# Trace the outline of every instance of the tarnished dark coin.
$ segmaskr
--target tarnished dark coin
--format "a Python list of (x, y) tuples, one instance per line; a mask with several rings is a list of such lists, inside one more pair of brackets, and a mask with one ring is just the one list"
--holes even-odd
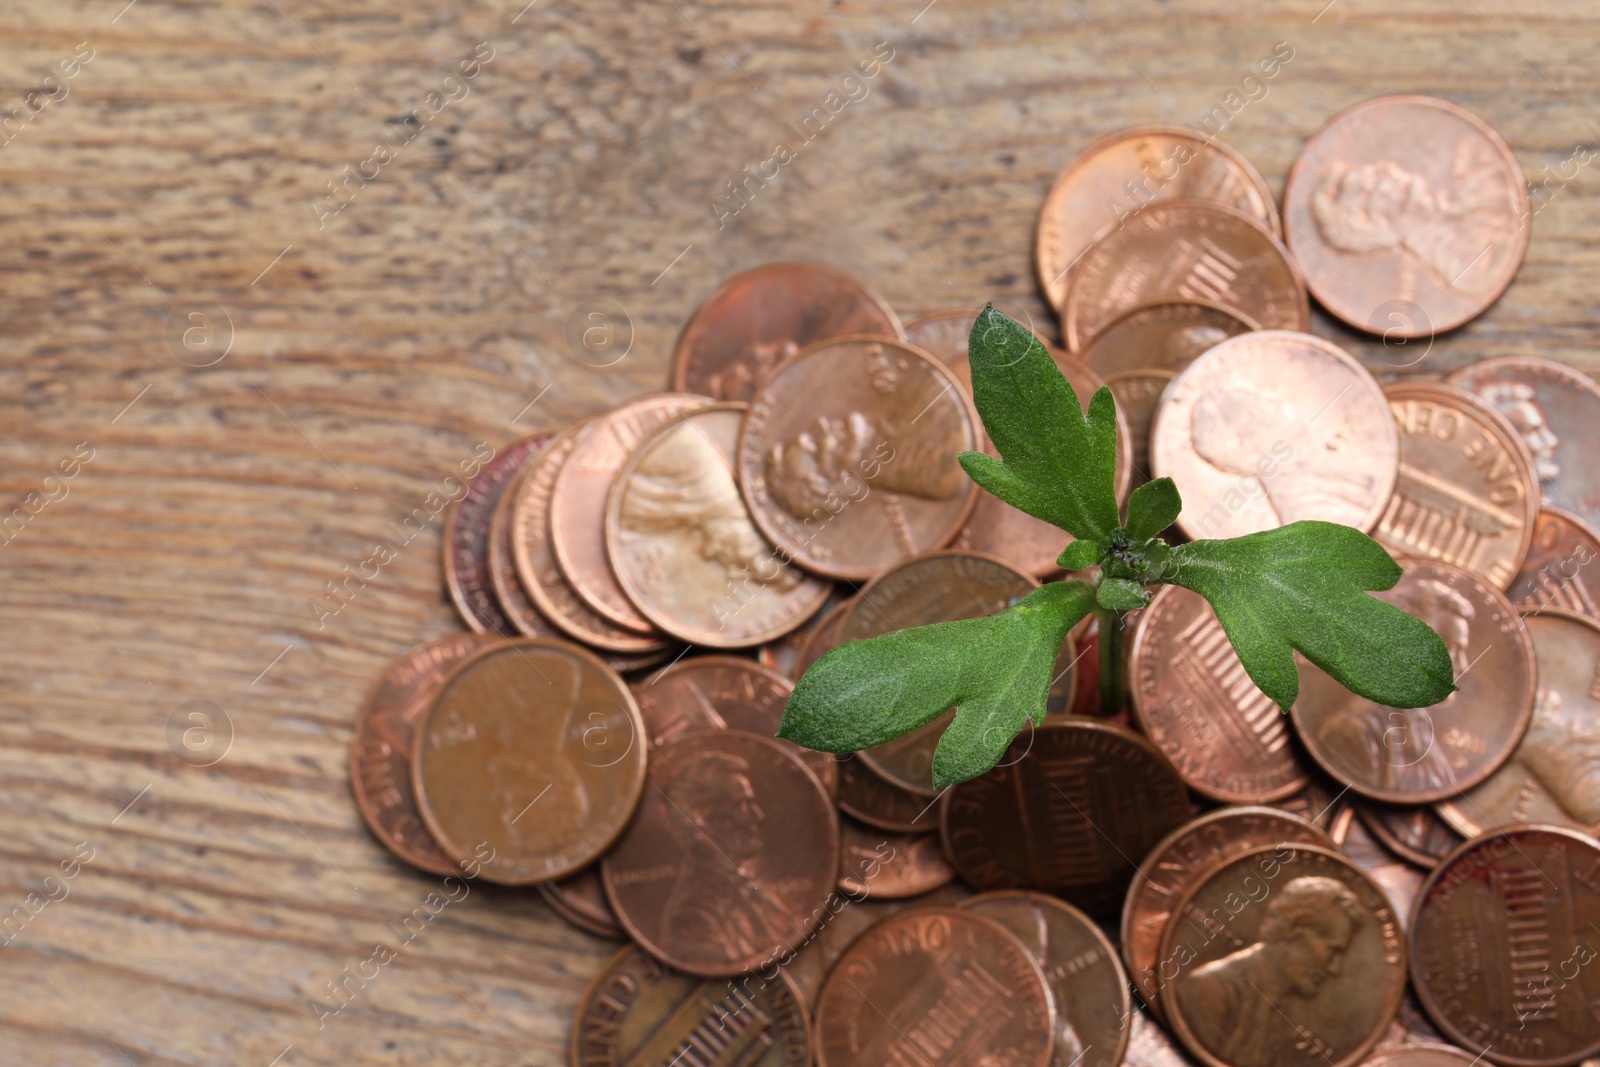
[(882, 299), (842, 272), (815, 264), (775, 263), (756, 267), (726, 280), (694, 311), (677, 339), (672, 358), (672, 389), (724, 400), (750, 400), (761, 380), (786, 359), (813, 343), (850, 334), (875, 334), (903, 340), (905, 335), (898, 317)]
[[(965, 551), (934, 552), (909, 559), (887, 570), (863, 588), (841, 626), (838, 644), (862, 640), (909, 627), (987, 616), (1006, 609), (1039, 586), (1036, 580), (999, 558)], [(892, 741), (857, 754), (858, 758), (898, 787), (933, 797), (932, 757), (941, 735), (954, 717), (953, 711), (944, 713), (926, 725)]]
[(1537, 671), (1533, 645), (1514, 607), (1499, 590), (1474, 573), (1437, 561), (1408, 558), (1402, 562), (1403, 576), (1392, 589), (1372, 594), (1422, 619), (1444, 639), (1456, 673), (1458, 689), (1440, 703), (1427, 708), (1401, 709), (1385, 707), (1355, 695), (1307, 661), (1300, 660), (1300, 692), (1291, 714), (1307, 751), (1328, 773), (1364, 796), (1393, 803), (1424, 803), (1449, 797), (1488, 779), (1514, 752), (1532, 714)]
[(1161, 993), (1174, 1033), (1206, 1067), (1349, 1067), (1360, 1062), (1386, 1031), (1406, 988), (1406, 947), (1400, 923), (1384, 891), (1348, 859), (1332, 849), (1314, 844), (1267, 845), (1222, 862), (1196, 883), (1176, 905), (1162, 941), (1160, 956), (1176, 972)]
[(838, 822), (830, 796), (792, 750), (770, 737), (731, 729), (691, 731), (651, 750), (647, 788), (635, 818), (600, 865), (607, 895), (622, 925), (643, 948), (681, 970), (709, 976), (730, 976), (761, 968), (784, 956), (808, 936), (807, 918), (827, 900), (836, 883), (839, 854)]
[(707, 1065), (747, 1067), (810, 1067), (812, 1052), (808, 1020), (797, 989), (786, 975), (748, 976), (740, 980), (703, 979), (676, 972), (631, 944), (612, 957), (584, 993), (571, 1028), (569, 1067), (600, 1065)]
[(1140, 727), (1171, 761), (1190, 788), (1223, 803), (1259, 803), (1287, 797), (1304, 787), (1308, 779), (1292, 742), (1287, 717), (1250, 679), (1206, 599), (1180, 586), (1162, 587), (1142, 613), (1128, 651), (1128, 674), (1133, 706)]
[(1600, 537), (1588, 524), (1569, 512), (1548, 505), (1540, 509), (1528, 553), (1520, 570), (1508, 589), (1508, 598), (1521, 609), (1550, 608), (1562, 609), (1593, 617), (1600, 617), (1600, 576), (1590, 564), (1600, 557)]
[(1425, 870), (1431, 870), (1443, 856), (1459, 845), (1465, 839), (1441, 819), (1431, 806), (1393, 805), (1362, 798), (1352, 804), (1355, 813), (1370, 832), (1391, 852)]
[(511, 636), (520, 631), (501, 608), (493, 588), (489, 564), (491, 522), (497, 506), (508, 486), (555, 435), (549, 431), (526, 436), (504, 447), (485, 464), (446, 513), (441, 536), (442, 561), (447, 587), (462, 619), (473, 631)]
[(1450, 854), (1423, 884), (1409, 925), (1415, 985), (1422, 1006), (1447, 1038), (1493, 1062), (1511, 1067), (1551, 1067), (1572, 1064), (1600, 1052), (1600, 1018), (1591, 1007), (1600, 1000), (1595, 925), (1600, 919), (1600, 842), (1573, 830), (1547, 826), (1515, 826), (1472, 839)]
[(1177, 300), (1136, 306), (1116, 317), (1085, 343), (1079, 357), (1107, 380), (1111, 375), (1139, 370), (1181, 371), (1203, 352), (1230, 337), (1260, 329), (1258, 324), (1233, 307), (1201, 300)]
[(857, 939), (832, 968), (819, 996), (815, 1014), (817, 1067), (882, 1067), (886, 1064), (955, 1065), (1005, 1064), (1017, 1067), (1047, 1067), (1051, 1062), (1055, 1013), (1051, 994), (1038, 964), (1005, 926), (974, 913), (950, 908), (919, 908), (885, 919)]
[(840, 821), (841, 845), (839, 889), (855, 898), (904, 899), (919, 896), (940, 888), (956, 876), (944, 855), (939, 841), (935, 835), (887, 832), (844, 816)]
[(525, 638), (497, 643), (458, 665), (436, 695), (422, 723), (411, 771), (423, 820), (443, 850), (459, 862), (487, 845), (495, 858), (483, 864), (483, 878), (500, 884), (523, 885), (566, 877), (598, 859), (625, 828), (644, 788), (646, 746), (638, 707), (617, 675), (590, 651), (559, 640)]
[(1128, 889), (1123, 908), (1120, 931), (1122, 950), (1135, 989), (1156, 1017), (1163, 1017), (1160, 988), (1177, 975), (1169, 960), (1167, 970), (1158, 969), (1161, 939), (1175, 904), (1195, 882), (1217, 864), (1252, 849), (1271, 844), (1333, 844), (1326, 832), (1303, 819), (1266, 806), (1222, 808), (1193, 820), (1172, 831), (1149, 851)]
[(1127, 729), (1096, 720), (1069, 715), (1019, 736), (994, 770), (948, 789), (940, 805), (941, 831), (946, 848), (961, 876), (978, 889), (1033, 888), (1051, 892), (1094, 916), (1114, 915), (1149, 848), (1190, 817), (1189, 797), (1174, 767), (1149, 741)]
[(377, 839), (399, 858), (429, 873), (444, 875), (458, 873), (456, 862), (439, 847), (422, 821), (412, 783), (411, 768), (419, 728), (431, 702), (454, 667), (469, 656), (498, 642), (495, 636), (465, 633), (448, 635), (413, 647), (396, 659), (372, 687), (357, 718), (350, 750), (350, 782), (359, 810)]
[(1475, 788), (1439, 803), (1436, 810), (1455, 830), (1467, 836), (1526, 822), (1567, 826), (1591, 834), (1600, 833), (1600, 663), (1600, 624), (1584, 616), (1549, 609), (1524, 613), (1523, 618), (1537, 658), (1537, 689), (1531, 720), (1515, 752), (1500, 770)]
[(627, 936), (619, 924), (605, 896), (598, 866), (591, 865), (574, 874), (559, 880), (539, 883), (536, 887), (548, 904), (567, 921), (589, 933), (617, 940), (625, 940)]
[(1056, 1008), (1053, 1067), (1117, 1067), (1122, 1063), (1131, 1032), (1127, 1024), (1132, 1008), (1127, 979), (1114, 946), (1098, 926), (1083, 913), (1052, 896), (1033, 891), (1011, 890), (981, 894), (964, 901), (960, 907), (998, 922), (1013, 934), (1040, 966), (1051, 989)]
[(896, 785), (871, 768), (857, 754), (837, 761), (839, 780), (837, 799), (839, 810), (876, 828), (899, 833), (926, 833), (939, 829), (934, 800)]

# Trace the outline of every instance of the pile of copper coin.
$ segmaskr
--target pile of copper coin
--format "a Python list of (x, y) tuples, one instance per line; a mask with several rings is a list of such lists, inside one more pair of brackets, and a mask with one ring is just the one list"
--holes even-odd
[[(1600, 714), (1600, 593), (1587, 566), (1600, 554), (1600, 469), (1584, 462), (1582, 440), (1600, 424), (1600, 388), (1565, 365), (1531, 358), (1497, 358), (1429, 376), (1450, 358), (1446, 332), (1485, 310), (1508, 286), (1528, 246), (1528, 197), (1519, 167), (1495, 131), (1460, 107), (1426, 97), (1386, 97), (1344, 111), (1311, 139), (1288, 177), (1282, 208), (1244, 157), (1192, 128), (1148, 127), (1116, 133), (1085, 149), (1048, 192), (1037, 236), (1039, 279), (1060, 316), (1060, 347), (1033, 324), (1082, 400), (1109, 384), (1120, 406), (1118, 489), (1172, 475), (1185, 499), (1175, 538), (1230, 537), (1315, 518), (1369, 530), (1404, 566), (1399, 585), (1379, 595), (1428, 621), (1450, 646), (1460, 689), (1434, 708), (1399, 710), (1366, 703), (1303, 662), (1300, 697), (1288, 717), (1253, 686), (1204, 600), (1171, 586), (1130, 617), (1130, 711), (1107, 715), (1097, 693), (1093, 623), (1067, 637), (1043, 727), (1026, 729), (991, 773), (936, 793), (930, 755), (949, 716), (877, 749), (837, 758), (774, 738), (793, 681), (828, 648), (891, 630), (996, 612), (1052, 576), (1068, 536), (977, 491), (953, 456), (989, 445), (971, 399), (965, 347), (977, 305), (903, 321), (864, 285), (829, 267), (776, 263), (731, 277), (688, 316), (672, 357), (671, 389), (500, 448), (450, 513), (443, 538), (445, 582), (468, 628), (405, 653), (371, 691), (352, 742), (352, 789), (376, 837), (422, 872), (536, 887), (554, 911), (591, 934), (626, 942), (586, 992), (570, 1031), (572, 1065), (1082, 1066), (1571, 1065), (1600, 1047)], [(1310, 327), (1310, 297), (1344, 324), (1432, 354), (1386, 383)]]

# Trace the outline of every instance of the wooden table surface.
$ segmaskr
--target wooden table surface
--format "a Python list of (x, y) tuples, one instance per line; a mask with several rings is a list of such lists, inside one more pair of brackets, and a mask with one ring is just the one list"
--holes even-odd
[[(1434, 92), (1472, 108), (1506, 136), (1531, 180), (1551, 178), (1522, 273), (1490, 313), (1428, 348), (1417, 370), (1438, 373), (1475, 358), (1528, 352), (1594, 368), (1600, 173), (1563, 163), (1599, 136), (1595, 24), (1589, 0), (1405, 0), (960, 2), (500, 2), (17, 0), (0, 20), (0, 499), (24, 510), (0, 541), (0, 938), (0, 1062), (51, 1065), (561, 1064), (574, 1003), (613, 945), (568, 928), (532, 893), (473, 888), (326, 1018), (317, 1009), (439, 886), (396, 862), (368, 835), (349, 795), (346, 760), (353, 718), (367, 686), (403, 648), (459, 626), (442, 588), (435, 521), (334, 616), (315, 605), (480, 445), (555, 426), (665, 383), (670, 345), (687, 312), (725, 275), (770, 260), (816, 260), (854, 272), (905, 315), (1003, 298), (1043, 316), (1031, 266), (1035, 215), (1054, 174), (1093, 136), (1132, 123), (1197, 122), (1284, 40), (1294, 57), (1224, 132), (1277, 189), (1306, 137), (1339, 109), (1380, 92)], [(624, 359), (603, 368), (573, 356), (571, 326), (603, 299), (634, 340)], [(187, 701), (211, 701), (233, 724), (225, 756), (207, 768), (180, 735)], [(726, 187), (783, 141), (796, 155), (734, 215)], [(1423, 355), (1358, 341), (1319, 318), (1317, 331), (1352, 343), (1376, 370)], [(795, 130), (834, 90), (854, 98), (806, 145)], [(875, 53), (892, 56), (870, 81), (842, 82)]]

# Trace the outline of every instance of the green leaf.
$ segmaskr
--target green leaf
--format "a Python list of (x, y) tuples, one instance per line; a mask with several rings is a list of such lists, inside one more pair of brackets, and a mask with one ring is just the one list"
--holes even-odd
[(1128, 500), (1126, 529), (1130, 538), (1143, 541), (1156, 536), (1175, 522), (1181, 509), (1181, 498), (1171, 477), (1163, 477), (1146, 483), (1135, 489)]
[(1077, 571), (1093, 566), (1099, 562), (1102, 554), (1101, 546), (1097, 542), (1081, 539), (1077, 539), (1068, 544), (1058, 557), (1057, 564), (1066, 571)]
[(982, 488), (1015, 507), (1085, 540), (1099, 541), (1117, 526), (1118, 510), (1114, 490), (1116, 417), (1109, 388), (1095, 393), (1086, 416), (1073, 389), (1032, 331), (990, 307), (979, 314), (970, 335), (968, 349), (974, 399), (989, 437), (1002, 456), (998, 460), (983, 453), (969, 452), (958, 456), (963, 468)]
[(915, 627), (840, 646), (820, 658), (798, 682), (786, 706), (778, 735), (809, 748), (838, 753), (870, 748), (916, 729), (954, 706), (958, 713), (934, 752), (933, 775), (935, 788), (979, 775), (994, 765), (1026, 721), (1042, 723), (1054, 662), (1067, 631), (1095, 606), (1095, 587), (1079, 580), (1043, 585), (1006, 610), (988, 617)]
[(1352, 692), (1380, 704), (1399, 709), (1438, 704), (1454, 690), (1452, 662), (1443, 640), (1421, 620), (1364, 592), (1387, 590), (1399, 580), (1401, 569), (1378, 543), (1353, 528), (1325, 522), (1301, 521), (1270, 531), (1227, 540), (1196, 541), (1173, 549), (1161, 579), (1197, 592), (1209, 601), (1250, 678), (1286, 712), (1298, 696), (1298, 674), (1291, 650), (1296, 650)]
[(1100, 607), (1110, 611), (1128, 611), (1140, 609), (1147, 604), (1149, 596), (1142, 585), (1138, 582), (1127, 578), (1103, 577), (1097, 587), (1097, 600)]

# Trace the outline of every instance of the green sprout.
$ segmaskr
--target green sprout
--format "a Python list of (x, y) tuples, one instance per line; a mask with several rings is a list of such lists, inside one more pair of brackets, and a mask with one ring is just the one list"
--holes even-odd
[(1117, 711), (1126, 700), (1124, 615), (1149, 603), (1152, 586), (1174, 583), (1206, 598), (1252, 681), (1286, 712), (1297, 698), (1299, 682), (1294, 650), (1364, 699), (1395, 708), (1432, 706), (1455, 690), (1451, 659), (1443, 640), (1421, 620), (1366, 593), (1393, 588), (1402, 570), (1382, 547), (1354, 527), (1307, 520), (1248, 536), (1170, 546), (1158, 536), (1178, 518), (1182, 500), (1170, 477), (1153, 480), (1133, 491), (1121, 518), (1114, 488), (1117, 422), (1111, 391), (1100, 388), (1084, 413), (1072, 388), (1033, 333), (990, 306), (979, 314), (968, 340), (973, 394), (985, 428), (1002, 458), (966, 451), (957, 458), (972, 480), (999, 499), (1074, 536), (1057, 561), (1067, 572), (1099, 567), (1097, 579), (1050, 582), (994, 616), (903, 629), (832, 649), (804, 673), (787, 704), (778, 735), (811, 749), (844, 754), (879, 745), (917, 729), (953, 707), (958, 713), (939, 741), (931, 768), (936, 789), (989, 771), (1028, 722), (1043, 725), (1055, 656), (1070, 629), (1093, 610), (1098, 613), (1103, 711)]

